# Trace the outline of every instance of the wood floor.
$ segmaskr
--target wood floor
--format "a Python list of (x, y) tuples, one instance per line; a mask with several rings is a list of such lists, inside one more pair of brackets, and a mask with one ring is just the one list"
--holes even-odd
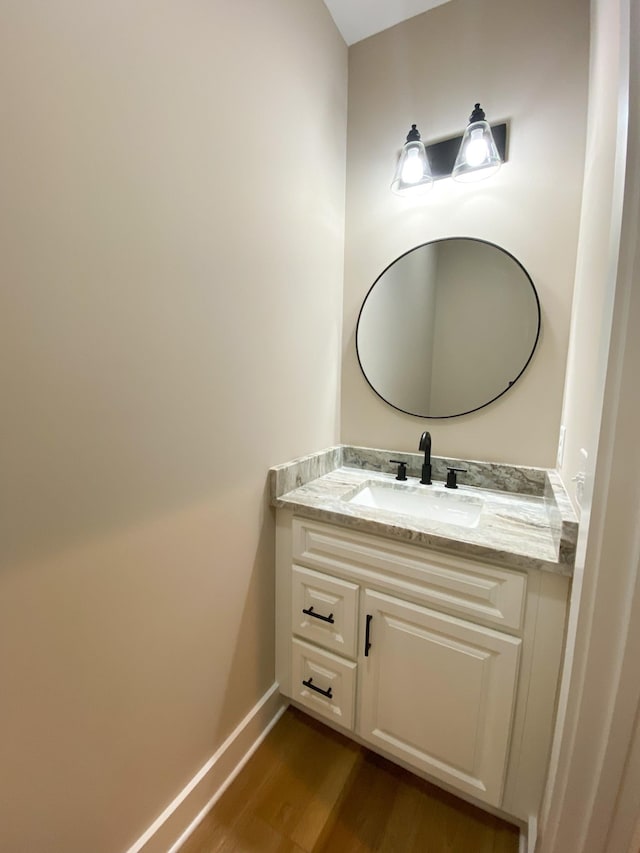
[(514, 827), (445, 793), (298, 712), (289, 708), (233, 783), (181, 849), (181, 853), (369, 853), (518, 853), (518, 833)]

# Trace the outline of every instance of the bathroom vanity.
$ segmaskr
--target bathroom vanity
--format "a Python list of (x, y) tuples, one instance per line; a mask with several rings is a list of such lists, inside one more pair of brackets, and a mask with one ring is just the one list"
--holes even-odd
[[(271, 469), (272, 502), (277, 509), (276, 666), (280, 690), (294, 704), (412, 771), (491, 811), (525, 823), (538, 813), (551, 741), (578, 521), (554, 471), (453, 460), (463, 471), (459, 490), (444, 489), (446, 460), (434, 459), (434, 486), (418, 484), (421, 456), (341, 446)], [(390, 458), (405, 462), (409, 480), (398, 482)]]

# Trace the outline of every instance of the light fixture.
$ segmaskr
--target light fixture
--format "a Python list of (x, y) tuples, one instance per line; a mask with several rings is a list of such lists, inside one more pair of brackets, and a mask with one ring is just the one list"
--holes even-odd
[(482, 180), (495, 174), (503, 163), (495, 142), (491, 128), (485, 118), (485, 114), (478, 103), (476, 103), (463, 137), (460, 147), (452, 172), (452, 179), (462, 182), (468, 182)]
[(503, 123), (491, 126), (486, 122), (484, 110), (476, 103), (464, 135), (447, 138), (438, 142), (424, 145), (415, 124), (411, 128), (399, 159), (391, 188), (393, 192), (402, 195), (419, 194), (429, 188), (435, 180), (450, 177), (462, 182), (477, 181), (494, 175), (507, 158), (507, 124)]
[(420, 134), (414, 123), (406, 138), (406, 142), (402, 150), (391, 186), (393, 192), (403, 196), (420, 194), (430, 188), (433, 182), (429, 160), (424, 145), (421, 140)]

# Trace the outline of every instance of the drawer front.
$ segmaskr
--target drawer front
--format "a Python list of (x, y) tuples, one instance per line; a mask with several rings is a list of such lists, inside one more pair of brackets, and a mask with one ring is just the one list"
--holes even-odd
[(347, 657), (355, 658), (357, 653), (356, 649), (358, 604), (358, 584), (337, 579), (304, 567), (294, 566), (292, 572), (292, 632), (301, 637)]
[(292, 684), (291, 697), (302, 705), (331, 720), (342, 727), (353, 730), (354, 720), (356, 677), (356, 663), (344, 659), (296, 639), (292, 639)]
[(398, 543), (362, 533), (344, 530), (330, 525), (293, 518), (293, 559), (311, 568), (335, 574), (361, 584), (365, 583), (428, 605), (446, 609), (458, 615), (514, 631), (522, 630), (527, 577), (526, 573), (490, 566), (467, 559), (450, 556), (415, 546)]

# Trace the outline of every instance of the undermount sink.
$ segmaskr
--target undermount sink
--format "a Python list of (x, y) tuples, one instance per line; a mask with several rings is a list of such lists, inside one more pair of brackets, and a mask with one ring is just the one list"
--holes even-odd
[(404, 486), (388, 483), (368, 483), (349, 499), (347, 503), (378, 509), (431, 521), (447, 523), (469, 528), (477, 526), (484, 503), (482, 498), (456, 491), (427, 486)]

